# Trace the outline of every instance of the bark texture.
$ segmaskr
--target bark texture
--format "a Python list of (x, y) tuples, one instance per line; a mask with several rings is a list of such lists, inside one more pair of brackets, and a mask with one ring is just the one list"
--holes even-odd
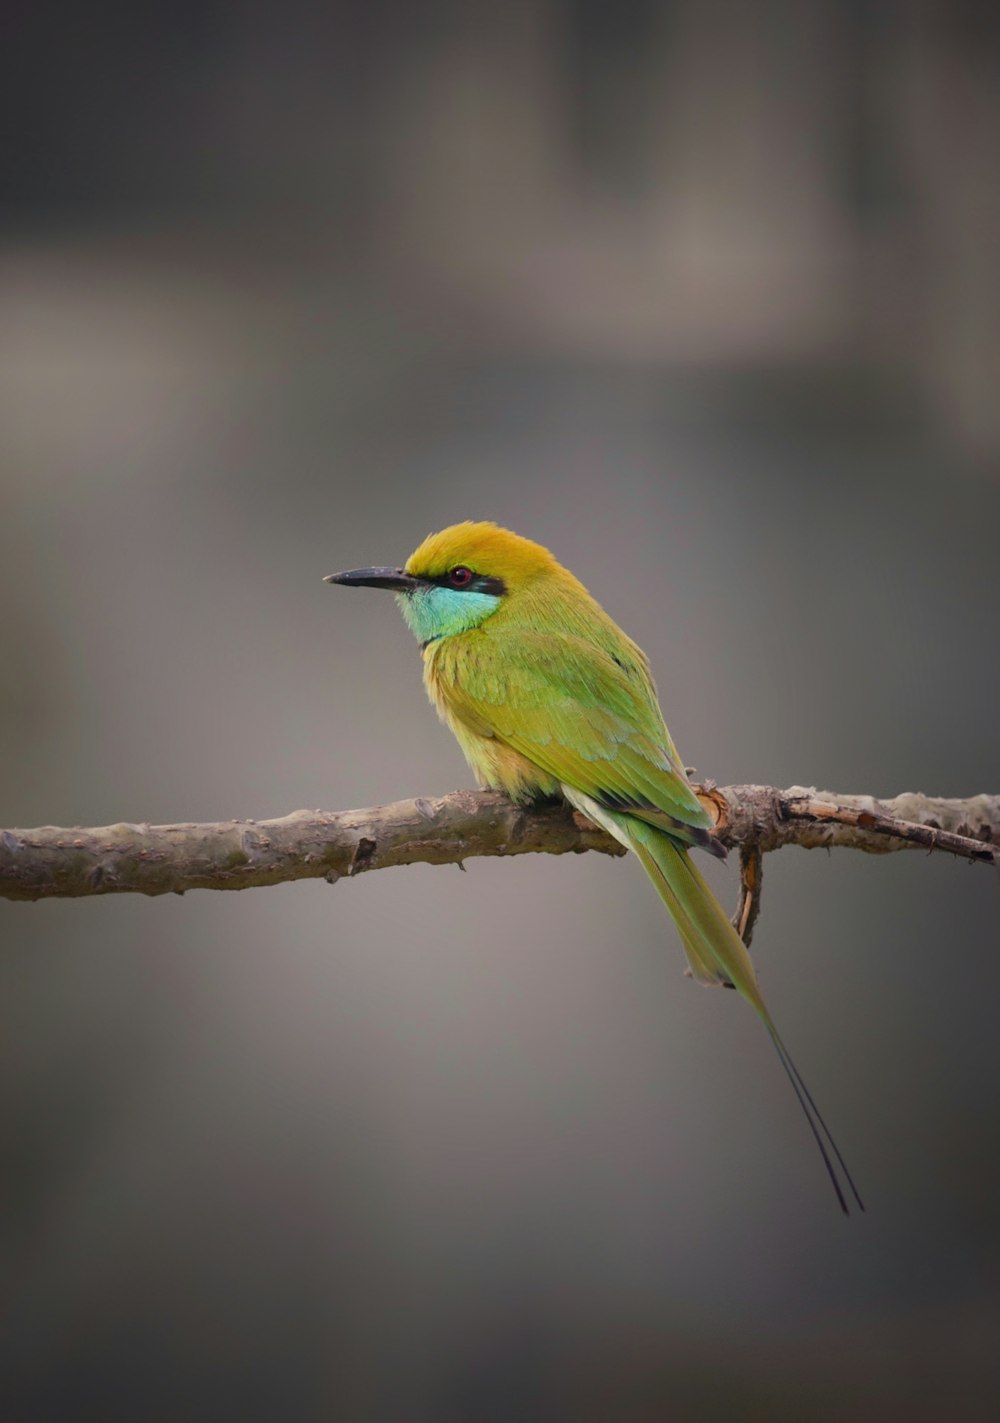
[[(439, 798), (406, 800), (375, 808), (326, 813), (301, 810), (276, 819), (156, 826), (119, 823), (108, 827), (0, 830), (0, 896), (18, 901), (132, 892), (155, 895), (198, 888), (236, 890), (310, 878), (340, 879), (370, 870), (415, 863), (458, 864), (471, 857), (536, 853), (625, 852), (603, 832), (561, 803), (520, 809), (499, 793), (458, 791)], [(790, 844), (808, 848), (843, 846), (875, 853), (922, 847), (1000, 866), (1000, 795), (980, 795), (965, 799), (938, 799), (910, 793), (883, 802), (867, 795), (847, 796), (801, 787), (732, 786), (720, 789), (710, 783), (694, 788), (716, 817), (718, 839), (740, 852), (742, 874), (737, 926), (748, 938), (759, 906), (762, 854)]]

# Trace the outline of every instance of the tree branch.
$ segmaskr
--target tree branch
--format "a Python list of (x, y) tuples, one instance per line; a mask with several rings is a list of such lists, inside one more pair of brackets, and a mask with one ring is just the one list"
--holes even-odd
[[(135, 892), (154, 895), (197, 888), (237, 890), (307, 878), (325, 878), (329, 883), (368, 870), (412, 863), (459, 864), (471, 857), (534, 853), (625, 852), (609, 837), (562, 803), (520, 809), (499, 793), (458, 791), (440, 798), (408, 800), (377, 808), (330, 813), (299, 811), (274, 820), (157, 826), (121, 824), (100, 828), (0, 830), (0, 897), (19, 900)], [(759, 906), (762, 854), (792, 844), (807, 848), (846, 846), (874, 854), (921, 846), (1000, 866), (1000, 795), (947, 800), (908, 794), (883, 802), (868, 796), (840, 796), (801, 787), (732, 786), (720, 789), (710, 783), (694, 788), (716, 819), (716, 832), (723, 845), (740, 849), (742, 873), (737, 927), (748, 937)]]

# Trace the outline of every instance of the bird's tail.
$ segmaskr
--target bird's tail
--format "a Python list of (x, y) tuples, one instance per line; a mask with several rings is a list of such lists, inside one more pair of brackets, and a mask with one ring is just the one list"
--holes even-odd
[(816, 1141), (843, 1212), (849, 1214), (847, 1197), (834, 1166), (836, 1162), (860, 1210), (865, 1210), (844, 1159), (780, 1037), (759, 990), (749, 952), (684, 846), (666, 833), (631, 816), (615, 817), (631, 848), (637, 854), (676, 923), (694, 976), (703, 983), (733, 987), (753, 1006), (766, 1027)]

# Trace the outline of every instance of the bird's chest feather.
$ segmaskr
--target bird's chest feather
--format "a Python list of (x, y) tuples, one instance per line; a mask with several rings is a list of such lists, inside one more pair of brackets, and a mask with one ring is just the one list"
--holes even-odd
[[(501, 724), (505, 676), (501, 668), (491, 666), (490, 653), (477, 636), (444, 639), (426, 648), (424, 654), (424, 683), (429, 697), (441, 718), (456, 737), (467, 761), (481, 786), (503, 790), (514, 799), (522, 802), (560, 793), (560, 786), (556, 780), (504, 742)], [(490, 689), (488, 702), (469, 695), (469, 684), (474, 684), (478, 690)]]

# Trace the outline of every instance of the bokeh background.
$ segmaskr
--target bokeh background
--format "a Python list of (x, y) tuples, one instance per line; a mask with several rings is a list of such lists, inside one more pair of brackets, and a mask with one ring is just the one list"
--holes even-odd
[[(551, 545), (650, 654), (673, 733), (687, 760), (714, 779), (959, 795), (1000, 790), (997, 565), (1000, 529), (1000, 64), (990, 5), (771, 0), (285, 3), (200, 3), (12, 6), (4, 17), (0, 229), (0, 821), (10, 825), (207, 820), (366, 805), (470, 784), (457, 749), (424, 702), (416, 650), (387, 596), (324, 588), (329, 570), (403, 558), (428, 531), (464, 517), (494, 518)], [(6, 1420), (328, 1419), (393, 1423), (754, 1419), (993, 1419), (1000, 1404), (1000, 892), (993, 874), (943, 857), (786, 853), (769, 858), (755, 955), (770, 1004), (868, 1199), (868, 1216), (843, 1222), (785, 1080), (750, 1010), (684, 979), (679, 944), (637, 865), (590, 856), (424, 867), (226, 895), (0, 905), (2, 1417)]]

